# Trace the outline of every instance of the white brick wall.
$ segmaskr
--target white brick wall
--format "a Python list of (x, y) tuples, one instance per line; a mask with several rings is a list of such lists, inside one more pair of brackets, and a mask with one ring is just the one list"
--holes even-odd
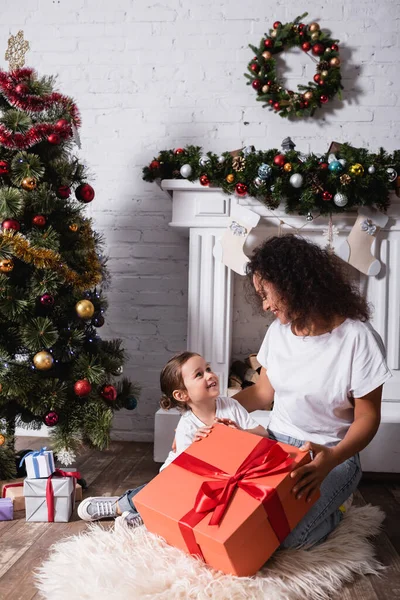
[[(394, 1), (353, 0), (349, 2), (334, 0), (296, 5), (274, 0), (169, 0), (165, 3), (149, 0), (21, 0), (3, 7), (0, 29), (4, 50), (9, 34), (23, 29), (32, 46), (27, 62), (44, 74), (58, 74), (60, 91), (75, 97), (83, 118), (81, 155), (93, 174), (96, 199), (88, 208), (97, 228), (105, 234), (113, 281), (108, 295), (110, 304), (103, 336), (121, 336), (131, 357), (124, 372), (143, 385), (139, 409), (116, 416), (114, 434), (122, 439), (151, 439), (154, 413), (158, 405), (158, 370), (173, 352), (185, 348), (187, 265), (187, 241), (168, 228), (171, 210), (169, 198), (155, 186), (141, 181), (141, 169), (160, 149), (194, 143), (216, 152), (252, 143), (261, 148), (279, 147), (282, 139), (290, 134), (301, 151), (325, 152), (331, 140), (346, 141), (376, 149), (381, 145), (390, 151), (398, 147), (400, 80), (398, 76), (400, 5)], [(319, 113), (320, 118), (290, 123), (262, 108), (242, 77), (251, 54), (248, 43), (257, 45), (266, 28), (275, 20), (287, 22), (308, 9), (310, 21), (316, 19), (343, 43), (344, 107), (336, 100)], [(266, 321), (253, 317), (240, 295), (240, 280), (235, 281), (234, 354), (237, 358), (257, 349)], [(292, 87), (312, 77), (314, 70), (311, 60), (295, 50), (287, 54), (285, 77)]]

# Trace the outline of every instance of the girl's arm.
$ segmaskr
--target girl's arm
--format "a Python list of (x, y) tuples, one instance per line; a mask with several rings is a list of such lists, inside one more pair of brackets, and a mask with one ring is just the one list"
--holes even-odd
[(254, 385), (248, 387), (233, 396), (249, 413), (255, 410), (270, 410), (274, 397), (274, 390), (270, 382), (265, 368), (261, 368), (260, 377)]

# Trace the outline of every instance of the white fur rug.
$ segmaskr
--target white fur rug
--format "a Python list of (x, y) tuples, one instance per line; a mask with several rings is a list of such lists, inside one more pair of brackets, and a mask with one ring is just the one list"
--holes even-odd
[(37, 585), (46, 600), (121, 600), (125, 598), (136, 600), (332, 600), (345, 582), (351, 581), (358, 575), (378, 575), (383, 568), (374, 557), (373, 547), (366, 537), (378, 534), (385, 515), (378, 507), (366, 506), (358, 508), (352, 506), (334, 533), (325, 542), (314, 549), (306, 550), (287, 550), (278, 552), (256, 576), (249, 578), (240, 578), (226, 575), (215, 571), (180, 551), (167, 545), (159, 538), (151, 534), (143, 527), (134, 529), (120, 528), (106, 531), (100, 525), (94, 525), (84, 534), (66, 539), (54, 545), (50, 556), (37, 573)]

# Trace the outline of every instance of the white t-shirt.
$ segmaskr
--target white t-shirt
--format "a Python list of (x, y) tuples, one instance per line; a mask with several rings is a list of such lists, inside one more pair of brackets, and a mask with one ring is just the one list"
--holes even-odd
[(301, 440), (306, 440), (325, 445), (334, 445), (343, 439), (354, 418), (354, 409), (351, 399), (363, 396), (380, 386), (391, 377), (385, 358), (385, 351), (381, 338), (368, 322), (347, 319), (331, 332), (317, 336), (297, 336), (292, 333), (291, 324), (281, 324), (278, 319), (272, 323), (266, 334), (257, 357), (260, 364), (266, 368), (268, 377), (275, 392), (273, 409), (269, 427), (272, 432), (280, 433)]
[[(165, 462), (160, 469), (160, 471), (170, 464), (177, 456), (188, 448), (194, 440), (196, 432), (199, 428), (206, 426), (190, 409), (182, 414), (177, 426), (175, 434), (176, 448), (176, 452), (170, 452)], [(244, 430), (256, 428), (258, 424), (249, 414), (243, 406), (233, 398), (220, 396), (216, 398), (216, 417), (230, 419), (236, 422)]]

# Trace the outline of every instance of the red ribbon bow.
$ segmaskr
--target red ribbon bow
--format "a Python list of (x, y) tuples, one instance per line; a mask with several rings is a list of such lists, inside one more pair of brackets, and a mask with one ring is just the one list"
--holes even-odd
[(68, 472), (58, 469), (57, 469), (47, 478), (46, 493), (46, 498), (48, 514), (48, 522), (54, 522), (54, 514), (55, 510), (54, 503), (54, 492), (52, 483), (52, 479), (54, 476), (59, 477), (72, 477), (75, 479), (80, 479), (81, 475), (79, 472)]
[(262, 438), (256, 446), (239, 467), (235, 474), (231, 475), (216, 467), (184, 452), (173, 461), (174, 464), (204, 477), (211, 477), (216, 480), (203, 482), (197, 495), (194, 507), (178, 522), (181, 532), (190, 553), (198, 556), (204, 560), (201, 550), (196, 541), (193, 529), (209, 512), (214, 512), (208, 525), (219, 525), (228, 507), (230, 501), (236, 489), (241, 488), (251, 496), (261, 502), (268, 516), (271, 525), (278, 539), (281, 543), (291, 531), (281, 502), (275, 488), (249, 480), (263, 477), (274, 474), (287, 473), (293, 460), (276, 442), (267, 438)]

